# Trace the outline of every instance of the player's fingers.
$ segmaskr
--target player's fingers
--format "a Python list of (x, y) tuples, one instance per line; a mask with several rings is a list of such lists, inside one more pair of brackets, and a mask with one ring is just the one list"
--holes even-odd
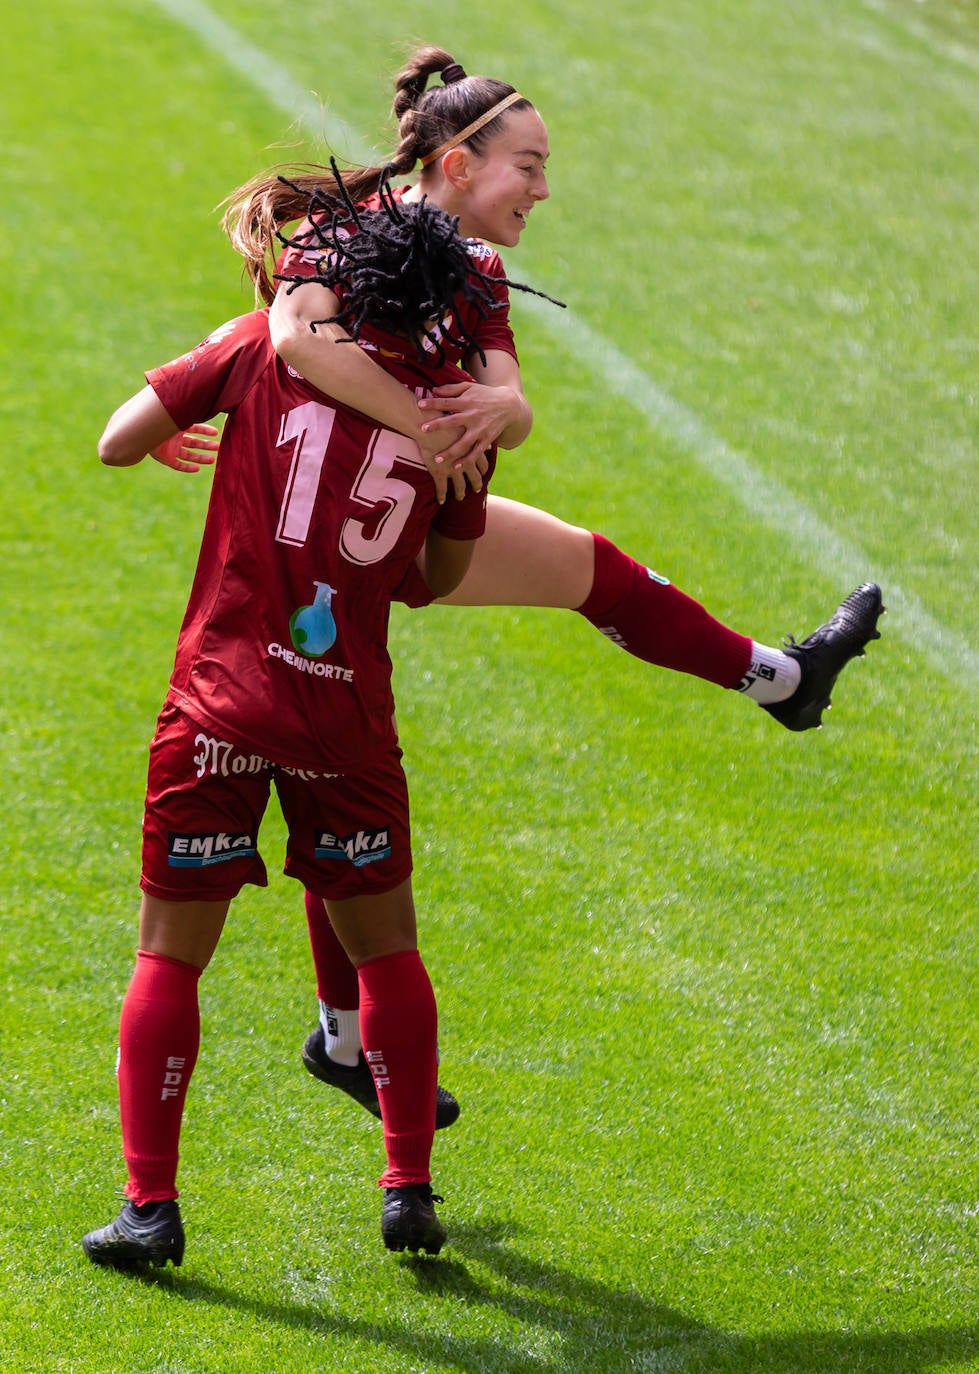
[(481, 491), (483, 486), (482, 473), (486, 467), (481, 467), (475, 456), (471, 453), (463, 459), (457, 459), (450, 466), (455, 491), (459, 494), (459, 485), (458, 478), (462, 479), (464, 494), (466, 482), (476, 492)]
[(434, 431), (443, 430), (454, 425), (458, 430), (460, 423), (458, 412), (459, 408), (450, 402), (439, 408), (441, 413), (427, 417), (422, 428), (422, 433), (428, 433)]

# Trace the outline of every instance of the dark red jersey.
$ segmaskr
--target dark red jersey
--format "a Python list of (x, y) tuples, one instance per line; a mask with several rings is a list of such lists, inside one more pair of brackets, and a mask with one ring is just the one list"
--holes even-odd
[[(322, 395), (276, 355), (269, 338), (266, 309), (233, 319), (209, 336), (195, 350), (147, 374), (147, 379), (174, 422), (182, 428), (227, 413), (195, 578), (177, 646), (169, 698), (202, 726), (273, 762), (300, 769), (331, 772), (359, 768), (396, 739), (386, 630), (392, 593), (421, 548), (430, 525), (449, 538), (477, 539), (485, 527), (485, 491), (437, 505), (433, 484), (414, 443)], [(459, 374), (453, 367), (420, 367), (412, 358), (387, 355), (382, 365), (404, 384), (422, 392)]]
[[(494, 249), (480, 240), (468, 239), (466, 245), (473, 271), (493, 280), (493, 295), (500, 308), (484, 314), (475, 303), (467, 302), (460, 293), (452, 312), (442, 319), (443, 328), (449, 335), (458, 336), (460, 323), (476, 344), (484, 353), (495, 350), (506, 352), (517, 360), (517, 352), (509, 319), (509, 291), (504, 283), (505, 269), (499, 255)], [(307, 219), (290, 236), (295, 242), (309, 242), (308, 248), (292, 247), (285, 249), (276, 262), (275, 272), (288, 276), (316, 276), (316, 263), (323, 255), (324, 249), (317, 245), (315, 235)], [(391, 337), (370, 323), (364, 325), (360, 338), (363, 344), (386, 348), (391, 346)], [(452, 343), (443, 336), (442, 344), (448, 363), (460, 363), (469, 350)], [(375, 210), (380, 208), (380, 198), (375, 194), (357, 208)], [(398, 187), (393, 194), (400, 201), (407, 187)]]

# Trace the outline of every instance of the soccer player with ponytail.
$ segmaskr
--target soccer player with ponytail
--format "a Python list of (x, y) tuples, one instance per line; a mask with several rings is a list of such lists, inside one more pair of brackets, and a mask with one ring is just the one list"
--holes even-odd
[[(318, 292), (295, 289), (298, 278), (314, 275), (319, 260), (316, 215), (286, 235), (285, 229), (308, 215), (308, 193), (323, 182), (325, 168), (292, 169), (286, 181), (274, 171), (255, 178), (229, 196), (224, 224), (262, 300), (271, 304), (270, 327), (276, 350), (304, 377), (390, 428), (414, 438), (441, 493), (481, 487), (485, 449), (513, 449), (525, 440), (533, 424), (509, 322), (503, 265), (491, 245), (516, 246), (535, 207), (547, 198), (548, 131), (532, 103), (504, 81), (471, 75), (444, 49), (424, 46), (413, 54), (396, 80), (393, 110), (399, 141), (387, 167), (353, 168), (342, 173), (345, 191), (354, 202), (375, 206), (383, 173), (418, 180), (393, 192), (401, 204), (436, 204), (456, 219), (489, 280), (498, 280), (496, 311), (459, 299), (446, 328), (464, 320), (469, 342), (449, 353), (468, 372), (419, 401), (382, 367), (368, 349), (333, 346), (348, 336), (341, 320), (326, 321)], [(439, 597), (418, 567), (410, 568), (395, 598), (415, 608), (435, 602), (458, 606), (525, 605), (575, 610), (615, 644), (645, 662), (709, 681), (753, 699), (786, 728), (797, 731), (818, 727), (839, 672), (879, 634), (875, 626), (884, 606), (876, 583), (864, 583), (847, 597), (828, 621), (800, 643), (782, 649), (759, 643), (719, 622), (697, 601), (602, 536), (495, 493), (487, 497), (486, 528), (456, 589)], [(312, 1074), (343, 1088), (376, 1115), (377, 1097), (358, 1042), (357, 981), (316, 895), (308, 892), (306, 902), (321, 1009), (320, 1022), (304, 1047), (304, 1061)], [(458, 1106), (440, 1089), (439, 1126), (454, 1121)]]

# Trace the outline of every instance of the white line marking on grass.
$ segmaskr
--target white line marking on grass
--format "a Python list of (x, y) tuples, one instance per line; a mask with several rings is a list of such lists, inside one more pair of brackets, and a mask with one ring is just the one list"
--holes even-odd
[(521, 298), (521, 304), (531, 309), (561, 341), (598, 371), (611, 392), (618, 394), (644, 416), (651, 429), (675, 443), (734, 494), (752, 515), (795, 541), (827, 577), (855, 583), (871, 579), (880, 581), (892, 621), (934, 664), (963, 685), (972, 688), (979, 674), (979, 655), (964, 638), (938, 622), (917, 598), (905, 592), (890, 575), (870, 569), (868, 556), (856, 545), (846, 541), (776, 479), (770, 478), (716, 435), (696, 414), (662, 388), (617, 347), (572, 315), (555, 322), (553, 308), (533, 298)]
[(979, 73), (979, 52), (951, 39), (944, 39), (926, 24), (909, 16), (897, 13), (893, 6), (885, 0), (860, 0), (862, 7), (876, 14), (886, 17), (936, 55), (969, 69), (974, 73)]
[[(760, 472), (746, 457), (733, 450), (693, 412), (669, 394), (613, 344), (582, 321), (527, 297), (522, 302), (534, 311), (562, 349), (571, 349), (601, 376), (606, 385), (644, 415), (651, 429), (678, 445), (735, 495), (752, 517), (795, 539), (799, 554), (810, 558), (828, 578), (849, 583), (872, 577), (881, 582), (892, 618), (888, 631), (902, 635), (950, 679), (972, 690), (979, 675), (979, 655), (963, 637), (939, 623), (916, 597), (904, 591), (884, 570), (872, 571), (867, 555), (856, 545), (848, 543), (784, 486)], [(330, 142), (343, 145), (344, 156), (363, 163), (374, 158), (358, 134), (297, 83), (285, 69), (219, 17), (201, 0), (154, 0), (162, 10), (194, 32), (211, 50), (266, 96), (273, 107), (322, 131), (328, 120)], [(863, 0), (871, 8), (877, 8), (873, 0)]]
[(288, 116), (299, 119), (315, 131), (321, 131), (328, 123), (332, 140), (348, 146), (350, 159), (366, 162), (371, 156), (359, 134), (309, 90), (302, 87), (287, 70), (250, 42), (205, 4), (194, 0), (154, 0), (158, 7), (196, 34), (205, 45), (267, 97), (271, 105)]

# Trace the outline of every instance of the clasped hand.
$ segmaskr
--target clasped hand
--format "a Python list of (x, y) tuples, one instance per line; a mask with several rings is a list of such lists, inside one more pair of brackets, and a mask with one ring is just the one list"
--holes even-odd
[[(422, 458), (433, 478), (440, 503), (444, 500), (450, 484), (457, 499), (463, 499), (468, 485), (476, 492), (481, 491), (489, 463), (487, 455), (510, 420), (504, 388), (463, 382), (436, 387), (431, 396), (420, 399), (417, 405), (425, 414), (418, 443)], [(150, 451), (156, 461), (178, 472), (192, 473), (214, 463), (219, 446), (219, 430), (211, 424), (197, 423), (173, 435)]]
[(497, 441), (510, 419), (505, 388), (465, 381), (436, 387), (432, 394), (419, 400), (419, 409), (426, 414), (421, 427), (422, 437), (419, 441), (421, 454), (434, 479), (440, 501), (444, 499), (449, 482), (458, 500), (465, 495), (467, 482), (476, 493), (482, 490), (483, 477), (489, 466), (487, 455)]

